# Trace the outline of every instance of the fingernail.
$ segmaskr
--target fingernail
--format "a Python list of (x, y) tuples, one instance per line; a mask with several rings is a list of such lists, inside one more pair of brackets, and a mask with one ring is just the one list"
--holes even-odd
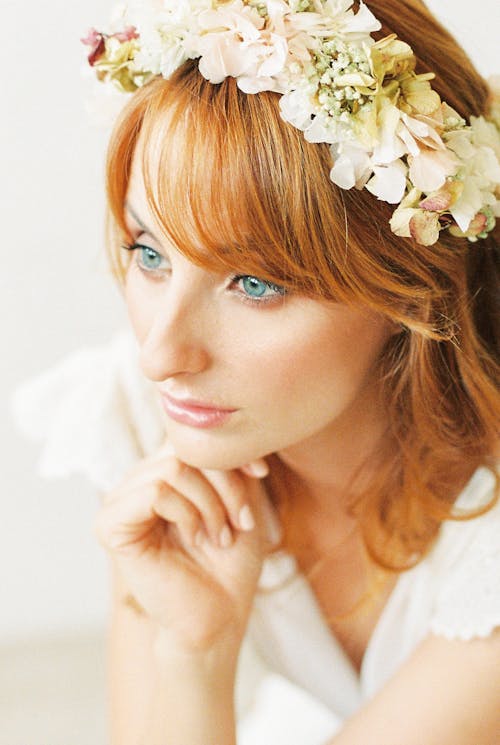
[(260, 478), (266, 477), (269, 473), (269, 468), (265, 462), (261, 461), (257, 461), (248, 465), (255, 477)]
[(230, 529), (226, 523), (220, 533), (219, 540), (221, 548), (228, 548), (232, 543), (232, 535)]
[(238, 523), (243, 531), (249, 531), (254, 529), (256, 523), (249, 506), (246, 505), (240, 510)]

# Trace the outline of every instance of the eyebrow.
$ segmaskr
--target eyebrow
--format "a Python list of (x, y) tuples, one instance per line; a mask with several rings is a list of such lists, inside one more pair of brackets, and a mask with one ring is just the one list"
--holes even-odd
[(155, 235), (148, 226), (144, 224), (142, 220), (139, 218), (137, 214), (127, 201), (125, 204), (125, 209), (131, 216), (144, 233), (148, 233), (157, 243), (161, 243), (160, 242)]

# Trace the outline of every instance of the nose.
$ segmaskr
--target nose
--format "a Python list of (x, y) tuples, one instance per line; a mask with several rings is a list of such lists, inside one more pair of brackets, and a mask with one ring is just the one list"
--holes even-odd
[(192, 298), (175, 298), (170, 292), (153, 317), (147, 332), (141, 343), (140, 356), (140, 366), (145, 376), (156, 383), (175, 376), (200, 373), (210, 365), (210, 356), (207, 343), (209, 336), (206, 314), (207, 308), (204, 308)]

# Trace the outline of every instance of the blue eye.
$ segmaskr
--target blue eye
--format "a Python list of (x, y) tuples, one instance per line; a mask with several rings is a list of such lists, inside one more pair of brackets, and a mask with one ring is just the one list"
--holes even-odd
[[(242, 287), (237, 293), (243, 302), (255, 305), (264, 305), (286, 295), (288, 291), (285, 287), (252, 275), (238, 275), (231, 278), (231, 285)], [(165, 269), (170, 270), (170, 265), (167, 259), (155, 249), (138, 243), (121, 246), (125, 250), (138, 252), (135, 263), (143, 273), (154, 275), (163, 273)], [(167, 267), (160, 266), (162, 261), (166, 261)]]
[(268, 288), (267, 283), (255, 277), (251, 276), (247, 276), (242, 279), (242, 284), (244, 289), (247, 294), (253, 297), (262, 297), (265, 293)]
[(146, 272), (155, 272), (162, 268), (161, 265), (161, 261), (165, 259), (160, 253), (150, 247), (139, 244), (134, 244), (130, 245), (121, 246), (126, 250), (133, 251), (138, 251), (138, 257), (136, 260), (137, 265)]
[[(146, 247), (142, 247), (139, 252), (140, 258), (140, 262), (144, 268), (154, 270), (160, 268), (162, 257), (159, 253), (150, 248)], [(158, 264), (154, 262), (160, 262)]]
[(240, 275), (233, 278), (233, 282), (238, 285), (240, 282), (243, 290), (243, 299), (249, 302), (260, 303), (275, 299), (278, 296), (283, 296), (287, 293), (284, 287), (251, 275)]

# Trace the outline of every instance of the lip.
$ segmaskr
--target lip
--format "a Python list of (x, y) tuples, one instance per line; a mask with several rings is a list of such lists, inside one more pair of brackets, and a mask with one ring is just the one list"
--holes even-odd
[(199, 428), (208, 428), (222, 425), (237, 409), (228, 409), (215, 406), (210, 403), (188, 398), (182, 399), (177, 399), (165, 393), (161, 393), (161, 398), (163, 406), (168, 416), (180, 423)]

